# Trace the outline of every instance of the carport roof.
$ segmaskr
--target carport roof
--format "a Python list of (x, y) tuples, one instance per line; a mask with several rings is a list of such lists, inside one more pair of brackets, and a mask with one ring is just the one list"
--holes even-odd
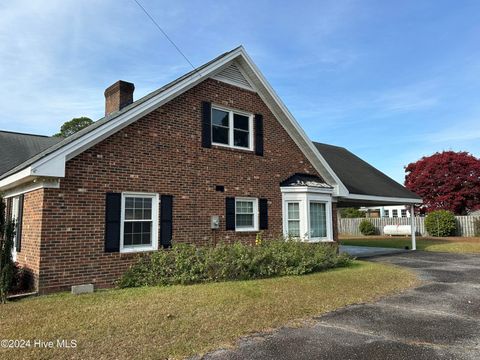
[[(420, 204), (422, 201), (420, 197), (392, 179), (354, 154), (342, 147), (321, 143), (314, 142), (315, 146), (326, 161), (348, 190), (350, 194), (348, 197), (352, 200), (357, 195), (355, 202), (362, 199), (364, 204), (369, 204), (372, 199), (377, 197), (378, 203), (401, 203), (404, 198), (410, 203), (416, 199)], [(373, 197), (369, 201), (368, 197)]]

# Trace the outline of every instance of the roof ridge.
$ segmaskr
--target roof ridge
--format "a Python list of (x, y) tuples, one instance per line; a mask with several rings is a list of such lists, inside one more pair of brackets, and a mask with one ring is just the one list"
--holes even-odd
[(325, 143), (323, 143), (316, 141), (311, 141), (315, 144), (328, 146), (337, 148), (342, 149), (346, 149), (344, 150), (350, 151), (347, 148), (342, 146)]
[(21, 135), (30, 136), (40, 137), (49, 138), (53, 138), (54, 136), (43, 135), (37, 134), (26, 133), (13, 131), (4, 130), (0, 130), (0, 133), (5, 133)]

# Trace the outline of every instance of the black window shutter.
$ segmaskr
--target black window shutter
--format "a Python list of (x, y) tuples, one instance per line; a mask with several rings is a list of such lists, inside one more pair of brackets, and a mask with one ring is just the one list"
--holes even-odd
[(263, 198), (262, 198), (260, 199), (259, 200), (259, 228), (262, 230), (268, 229), (268, 200)]
[(106, 196), (105, 221), (105, 252), (119, 252), (120, 248), (120, 238), (121, 216), (121, 193), (107, 193)]
[(235, 230), (235, 198), (233, 197), (227, 197), (225, 202), (226, 206), (226, 230)]
[(161, 209), (160, 222), (161, 220), (160, 229), (160, 243), (164, 248), (168, 248), (172, 246), (173, 226), (173, 196), (169, 195), (161, 195)]
[(263, 115), (259, 114), (256, 114), (254, 124), (255, 122), (255, 154), (259, 156), (263, 156), (264, 154), (264, 130)]
[(19, 196), (19, 205), (17, 222), (16, 227), (16, 241), (15, 248), (16, 246), (16, 251), (19, 252), (21, 251), (21, 246), (22, 230), (23, 216), (24, 200), (24, 196), (23, 194)]
[(211, 148), (211, 103), (209, 102), (202, 102), (202, 147), (207, 148)]

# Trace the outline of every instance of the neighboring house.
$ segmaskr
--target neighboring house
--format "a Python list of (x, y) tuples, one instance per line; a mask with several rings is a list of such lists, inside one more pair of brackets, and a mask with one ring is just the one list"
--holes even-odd
[(359, 209), (367, 213), (367, 217), (371, 217), (392, 218), (405, 217), (410, 218), (410, 210), (404, 205), (397, 205), (393, 206), (369, 207), (363, 207)]
[(237, 241), (253, 243), (259, 230), (268, 238), (290, 235), (311, 242), (331, 242), (337, 240), (336, 221), (337, 206), (420, 203), (421, 199), (343, 148), (311, 142), (241, 46), (222, 55), (133, 103), (134, 84), (119, 81), (106, 90), (106, 117), (65, 139), (1, 132), (0, 189), (7, 199), (7, 215), (19, 220), (15, 249), (16, 261), (32, 273), (36, 290), (42, 293), (68, 289), (72, 285), (92, 283), (97, 287), (110, 287), (136, 259), (139, 253), (170, 247), (174, 243), (190, 243), (200, 245)]

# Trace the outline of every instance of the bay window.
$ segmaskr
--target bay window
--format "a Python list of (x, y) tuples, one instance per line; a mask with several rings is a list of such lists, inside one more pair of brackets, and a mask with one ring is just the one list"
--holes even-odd
[(315, 242), (326, 241), (333, 241), (332, 208), (332, 203), (331, 190), (326, 190), (314, 189), (307, 187), (281, 187), (282, 194), (283, 210), (283, 224), (284, 234), (286, 237), (295, 238), (305, 241)]

